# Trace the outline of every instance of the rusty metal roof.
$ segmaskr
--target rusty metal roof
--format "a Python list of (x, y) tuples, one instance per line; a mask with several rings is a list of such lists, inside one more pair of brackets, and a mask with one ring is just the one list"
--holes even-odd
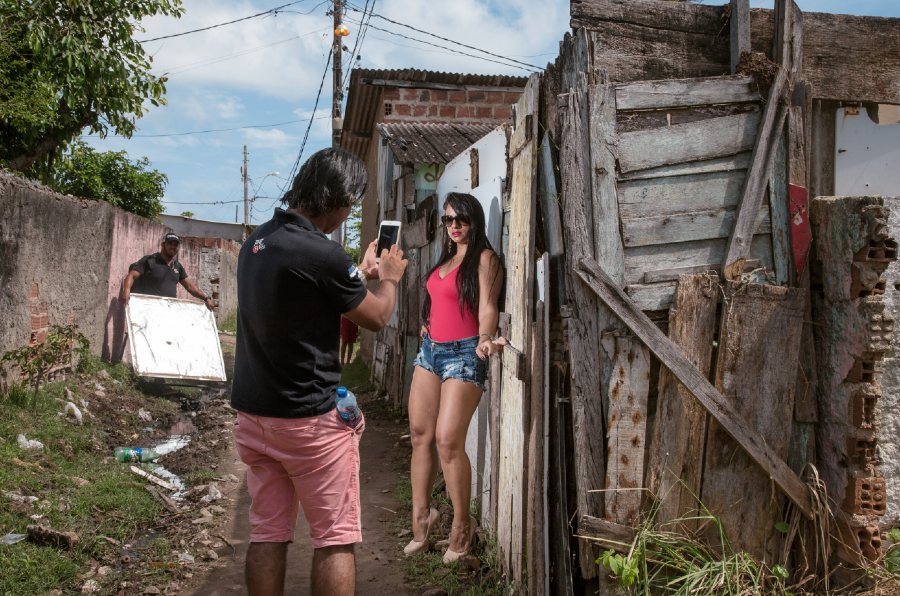
[(372, 69), (354, 69), (351, 73), (349, 89), (343, 126), (341, 146), (364, 160), (368, 157), (369, 147), (375, 123), (381, 120), (383, 111), (382, 91), (387, 87), (416, 87), (449, 89), (453, 88), (468, 89), (480, 87), (505, 88), (512, 90), (521, 90), (527, 83), (527, 77), (518, 77), (505, 75), (486, 75), (450, 73), (411, 69), (376, 70)]
[(493, 124), (422, 123), (384, 123), (376, 125), (382, 137), (386, 139), (391, 148), (397, 163), (410, 164), (435, 163), (447, 163), (490, 132), (497, 126)]

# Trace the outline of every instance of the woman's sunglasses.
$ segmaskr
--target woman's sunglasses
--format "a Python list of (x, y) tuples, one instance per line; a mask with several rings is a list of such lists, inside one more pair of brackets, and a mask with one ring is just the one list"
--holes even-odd
[(452, 216), (448, 215), (441, 216), (441, 223), (446, 227), (451, 227), (455, 222), (459, 222), (460, 226), (470, 225), (470, 220), (467, 216), (461, 215)]

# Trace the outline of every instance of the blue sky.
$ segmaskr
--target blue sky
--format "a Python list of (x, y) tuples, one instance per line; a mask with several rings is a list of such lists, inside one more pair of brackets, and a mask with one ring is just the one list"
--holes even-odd
[[(243, 219), (241, 167), (243, 144), (248, 147), (252, 222), (259, 223), (269, 218), (297, 155), (311, 115), (331, 44), (332, 17), (327, 14), (331, 0), (302, 0), (274, 16), (269, 15), (189, 35), (144, 43), (156, 74), (168, 73), (168, 106), (149, 108), (132, 140), (115, 137), (87, 139), (100, 150), (126, 150), (132, 158), (146, 157), (169, 178), (165, 199), (167, 213), (193, 212), (196, 218), (232, 222)], [(456, 0), (441, 2), (421, 0), (375, 0), (375, 13), (417, 28), (527, 63), (542, 65), (556, 58), (559, 42), (568, 28), (568, 0)], [(415, 68), (452, 72), (527, 75), (528, 71), (459, 55), (370, 28), (364, 39), (356, 62), (345, 52), (345, 73), (353, 63), (364, 68)], [(238, 19), (283, 5), (291, 0), (184, 0), (185, 14), (181, 19), (161, 18), (148, 20), (138, 39), (150, 39)], [(900, 3), (895, 0), (797, 0), (801, 10), (900, 17)], [(331, 73), (329, 69), (303, 157), (330, 144)], [(360, 11), (348, 10), (346, 26), (352, 31), (344, 45), (352, 48), (359, 30)], [(371, 25), (447, 45), (443, 42), (375, 18)], [(751, 1), (753, 7), (772, 7), (773, 2)], [(366, 0), (350, 0), (349, 6), (362, 8)]]

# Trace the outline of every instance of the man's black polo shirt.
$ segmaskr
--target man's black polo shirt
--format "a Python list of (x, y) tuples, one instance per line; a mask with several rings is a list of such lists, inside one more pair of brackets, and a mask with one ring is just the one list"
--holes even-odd
[(183, 266), (174, 258), (170, 264), (166, 264), (158, 252), (144, 257), (129, 266), (129, 271), (137, 271), (141, 274), (134, 282), (131, 289), (133, 293), (147, 294), (165, 297), (177, 297), (177, 284), (187, 278), (187, 274)]
[(244, 243), (239, 254), (237, 277), (239, 305), (236, 354), (231, 404), (237, 410), (256, 415), (287, 418), (318, 416), (334, 407), (333, 394), (340, 381), (339, 332), (341, 314), (357, 307), (365, 297), (366, 290), (360, 278), (361, 274), (340, 245), (329, 239), (305, 218), (297, 214), (277, 209), (273, 218), (257, 228)]

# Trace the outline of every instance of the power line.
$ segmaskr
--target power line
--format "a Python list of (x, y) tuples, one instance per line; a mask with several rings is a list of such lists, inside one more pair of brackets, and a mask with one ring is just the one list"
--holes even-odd
[[(386, 17), (373, 11), (370, 15), (378, 18), (393, 24), (410, 29), (417, 32), (454, 44), (511, 62), (534, 69), (543, 70), (542, 68), (536, 65), (530, 64), (473, 46), (444, 37), (415, 27)], [(348, 4), (352, 10), (359, 12), (359, 8)]]
[[(191, 131), (172, 133), (148, 134), (136, 134), (129, 137), (122, 135), (107, 135), (108, 137), (121, 138), (155, 138), (179, 136), (186, 136), (198, 134), (203, 134), (223, 132), (229, 132), (238, 130), (249, 129), (269, 128), (302, 122), (306, 122), (306, 118), (269, 124), (251, 125), (244, 125), (231, 128), (208, 129), (195, 131)], [(330, 117), (326, 115), (314, 116), (316, 120)], [(90, 137), (99, 137), (99, 135), (84, 135)]]
[[(458, 50), (417, 38), (412, 37), (393, 31), (368, 24), (370, 28), (413, 41), (434, 47), (443, 49), (453, 53), (477, 59), (523, 70), (530, 70), (536, 72), (534, 69), (539, 67), (533, 67), (530, 65), (524, 67), (508, 63), (512, 62), (520, 64), (525, 64), (518, 61), (503, 57), (504, 60), (508, 60), (510, 62), (504, 62)], [(359, 22), (351, 21), (356, 24), (360, 24)]]
[(220, 23), (205, 27), (173, 34), (153, 38), (144, 40), (139, 40), (138, 43), (145, 43), (178, 37), (190, 34), (206, 31), (228, 25), (248, 20), (275, 13), (284, 8), (307, 1), (308, 0), (297, 0), (256, 14), (226, 22)]
[(326, 77), (330, 66), (333, 55), (333, 46), (329, 51), (328, 55), (326, 59), (321, 81), (319, 86), (311, 116), (297, 157), (287, 178), (285, 183), (281, 187), (279, 192), (283, 194), (286, 188), (292, 181), (301, 161), (313, 122), (315, 113), (317, 109)]
[[(350, 58), (346, 76), (342, 84), (342, 90), (348, 87), (350, 78), (352, 71), (352, 62), (357, 53), (357, 49), (360, 48), (367, 29), (367, 24), (361, 25), (360, 30), (357, 36), (352, 50), (350, 54)], [(369, 0), (366, 0), (366, 3), (363, 9), (363, 15), (360, 21), (362, 22), (366, 20), (366, 15), (369, 5)], [(372, 1), (372, 10), (374, 11), (375, 0)], [(371, 20), (371, 12), (369, 15), (369, 20)]]

